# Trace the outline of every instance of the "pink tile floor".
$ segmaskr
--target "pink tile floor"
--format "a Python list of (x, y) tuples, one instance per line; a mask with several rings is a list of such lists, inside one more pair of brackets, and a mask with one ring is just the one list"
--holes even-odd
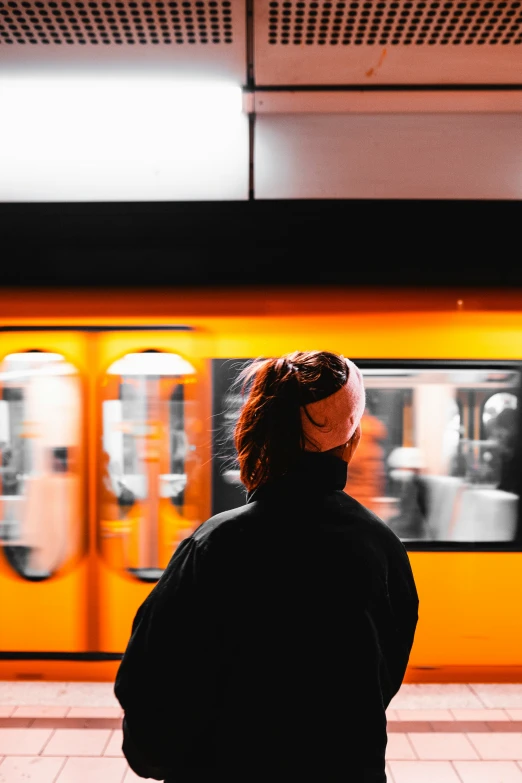
[[(387, 775), (389, 783), (522, 783), (522, 684), (436, 684), (420, 685), (404, 684), (388, 709)], [(128, 767), (121, 751), (121, 711), (112, 692), (112, 683), (0, 682), (0, 783), (136, 783), (141, 780)]]

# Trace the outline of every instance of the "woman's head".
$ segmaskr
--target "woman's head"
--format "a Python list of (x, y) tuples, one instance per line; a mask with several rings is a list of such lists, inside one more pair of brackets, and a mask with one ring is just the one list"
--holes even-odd
[[(350, 442), (356, 447), (360, 433), (359, 425), (365, 406), (365, 396), (361, 372), (353, 363), (342, 356), (328, 352), (315, 351), (303, 352), (297, 351), (275, 359), (256, 359), (242, 371), (237, 382), (246, 398), (235, 427), (234, 440), (238, 455), (241, 480), (249, 491), (273, 478), (283, 475), (297, 462), (303, 451), (329, 452)], [(346, 451), (351, 457), (356, 448)]]

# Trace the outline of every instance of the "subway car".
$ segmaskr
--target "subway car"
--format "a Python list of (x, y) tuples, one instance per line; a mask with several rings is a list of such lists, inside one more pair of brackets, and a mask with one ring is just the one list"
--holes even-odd
[(406, 682), (522, 681), (522, 570), (520, 389), (522, 368), (522, 293), (503, 291), (334, 288), (315, 289), (165, 289), (161, 291), (3, 290), (0, 294), (0, 679), (111, 680), (128, 639), (134, 613), (161, 575), (177, 545), (211, 515), (245, 502), (245, 491), (238, 479), (232, 432), (243, 398), (234, 382), (241, 368), (254, 357), (277, 355), (296, 350), (331, 350), (352, 358), (363, 370), (368, 397), (360, 449), (351, 465), (345, 490), (369, 507), (400, 536), (408, 549), (420, 597), (420, 618)]

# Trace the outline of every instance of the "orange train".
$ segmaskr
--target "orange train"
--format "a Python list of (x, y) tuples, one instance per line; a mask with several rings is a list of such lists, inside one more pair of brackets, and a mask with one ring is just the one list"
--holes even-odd
[(112, 680), (127, 641), (134, 613), (162, 572), (178, 542), (212, 514), (244, 502), (245, 494), (238, 480), (231, 435), (240, 400), (230, 386), (247, 359), (307, 349), (333, 350), (356, 360), (364, 372), (368, 400), (361, 447), (350, 469), (346, 490), (374, 510), (407, 544), (420, 596), (420, 620), (406, 678), (409, 682), (522, 681), (522, 530), (519, 499), (522, 470), (519, 403), (522, 362), (522, 293), (497, 290), (281, 289), (139, 291), (0, 291), (0, 679)]

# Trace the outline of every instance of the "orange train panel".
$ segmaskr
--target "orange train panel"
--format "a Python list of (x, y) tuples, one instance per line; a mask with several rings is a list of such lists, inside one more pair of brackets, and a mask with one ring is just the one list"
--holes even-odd
[[(0, 648), (3, 652), (36, 650), (41, 652), (59, 649), (69, 653), (80, 652), (86, 649), (85, 617), (87, 613), (88, 577), (85, 470), (85, 430), (82, 412), (87, 369), (85, 359), (85, 335), (77, 332), (56, 333), (51, 331), (35, 333), (5, 333), (0, 336), (0, 366), (10, 369), (0, 377), (0, 389), (11, 389), (24, 396), (28, 418), (19, 424), (20, 443), (32, 454), (32, 470), (24, 479), (24, 495), (19, 497), (3, 496), (3, 506), (12, 504), (11, 532), (0, 552)], [(66, 375), (53, 377), (43, 369), (21, 370), (6, 357), (20, 357), (28, 351), (37, 351), (28, 357), (57, 356), (56, 366)], [(56, 383), (61, 378), (67, 410), (62, 409), (52, 431), (44, 397), (60, 390)], [(61, 444), (68, 445), (69, 463), (67, 472), (54, 472), (47, 457)], [(22, 580), (13, 568), (13, 563), (28, 549), (32, 553), (26, 565), (29, 572), (46, 576), (39, 582)], [(32, 371), (39, 383), (35, 388), (29, 389), (26, 382)], [(47, 379), (52, 381), (51, 385), (41, 383)]]
[[(265, 291), (172, 291), (24, 292), (0, 292), (0, 326), (49, 326), (50, 332), (0, 333), (0, 355), (37, 348), (62, 354), (77, 368), (82, 381), (85, 448), (80, 449), (81, 475), (87, 484), (81, 524), (89, 524), (89, 551), (48, 580), (36, 583), (15, 579), (0, 554), (0, 649), (6, 651), (120, 653), (126, 643), (135, 611), (153, 585), (138, 581), (124, 570), (124, 536), (141, 516), (139, 501), (125, 519), (111, 519), (120, 529), (100, 546), (101, 525), (112, 521), (100, 506), (102, 399), (106, 399), (107, 368), (127, 353), (152, 349), (179, 354), (192, 363), (198, 372), (198, 416), (191, 436), (201, 458), (188, 485), (182, 513), (169, 500), (160, 499), (160, 563), (163, 567), (176, 538), (187, 534), (186, 520), (203, 521), (210, 513), (212, 407), (210, 359), (243, 358), (312, 349), (331, 350), (357, 359), (482, 360), (522, 360), (522, 295), (508, 291), (435, 291), (275, 290)], [(420, 595), (420, 620), (406, 680), (410, 682), (443, 681), (522, 681), (522, 617), (516, 601), (522, 590), (522, 553), (494, 551), (411, 551), (410, 556)], [(60, 679), (112, 679), (117, 664), (109, 661), (0, 661), (0, 676)], [(51, 327), (78, 324), (136, 327), (127, 332), (53, 332)], [(144, 332), (139, 325), (183, 324), (195, 330), (186, 332)], [(161, 472), (167, 468), (165, 453), (160, 452)]]

